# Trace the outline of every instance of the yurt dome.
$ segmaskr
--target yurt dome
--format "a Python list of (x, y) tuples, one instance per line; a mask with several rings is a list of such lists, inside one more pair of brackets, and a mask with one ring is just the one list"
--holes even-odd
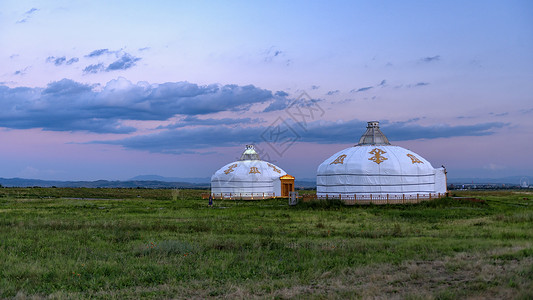
[(290, 191), (294, 191), (294, 178), (279, 167), (266, 161), (261, 160), (253, 145), (246, 145), (246, 148), (238, 161), (227, 164), (214, 173), (211, 179), (211, 192), (214, 198), (249, 199), (260, 199), (276, 197), (287, 197)]
[(336, 153), (319, 165), (317, 172), (317, 197), (346, 198), (358, 198), (362, 199), (370, 197), (380, 198), (389, 197), (391, 198), (436, 195), (446, 193), (446, 172), (444, 168), (433, 168), (430, 162), (414, 152), (398, 146), (391, 145), (389, 141), (379, 128), (379, 121), (368, 122), (366, 131), (355, 146), (345, 149)]

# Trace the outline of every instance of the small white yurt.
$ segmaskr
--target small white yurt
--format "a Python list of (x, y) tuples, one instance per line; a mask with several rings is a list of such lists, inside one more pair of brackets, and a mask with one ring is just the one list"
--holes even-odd
[(211, 193), (214, 198), (245, 199), (263, 199), (275, 197), (289, 197), (289, 192), (294, 191), (294, 178), (279, 167), (266, 161), (262, 161), (252, 145), (246, 145), (246, 148), (238, 161), (227, 164), (213, 174), (211, 178)]
[(405, 148), (391, 145), (386, 136), (379, 130), (379, 121), (368, 122), (367, 130), (360, 139), (357, 145), (343, 150), (336, 153), (319, 165), (317, 172), (317, 197), (360, 199), (377, 199), (425, 197), (433, 197), (440, 196), (446, 193), (446, 171), (444, 167), (434, 169), (430, 162), (419, 155)]

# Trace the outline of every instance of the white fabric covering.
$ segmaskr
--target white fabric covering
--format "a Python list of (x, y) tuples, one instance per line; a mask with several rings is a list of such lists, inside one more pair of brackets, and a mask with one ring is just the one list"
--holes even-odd
[(339, 195), (351, 197), (355, 194), (360, 195), (390, 196), (442, 193), (446, 193), (446, 182), (443, 168), (435, 170), (430, 163), (418, 154), (402, 147), (382, 144), (383, 145), (359, 145), (342, 150), (324, 161), (317, 169), (317, 196), (322, 197), (328, 196), (335, 197)]
[(260, 160), (243, 160), (230, 163), (224, 166), (216, 172), (211, 178), (211, 193), (218, 197), (239, 197), (248, 198), (252, 197), (256, 198), (264, 196), (266, 197), (277, 197), (281, 196), (281, 184), (280, 177), (287, 174), (284, 170), (273, 164)]

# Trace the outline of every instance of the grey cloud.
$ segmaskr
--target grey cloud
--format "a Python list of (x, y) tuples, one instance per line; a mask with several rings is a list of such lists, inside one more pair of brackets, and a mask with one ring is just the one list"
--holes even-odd
[(326, 95), (331, 96), (339, 93), (341, 91), (337, 90), (331, 90), (333, 91), (328, 91), (326, 94)]
[(353, 89), (349, 92), (354, 93), (355, 93), (367, 91), (373, 88), (372, 86), (368, 86), (370, 87), (365, 87), (357, 89)]
[(489, 115), (496, 116), (496, 117), (500, 117), (504, 116), (509, 115), (509, 112), (496, 113), (490, 112)]
[(275, 49), (274, 45), (273, 47), (271, 47), (267, 50), (265, 52), (265, 56), (264, 61), (267, 62), (271, 62), (275, 57), (280, 56), (283, 52), (280, 50)]
[(426, 62), (427, 63), (431, 62), (438, 61), (441, 59), (440, 55), (434, 55), (436, 56), (429, 57), (425, 57), (421, 59), (422, 62)]
[(30, 68), (28, 67), (25, 68), (20, 70), (15, 71), (13, 74), (14, 75), (21, 75), (21, 76), (26, 74), (26, 71)]
[(531, 109), (522, 109), (519, 111), (523, 114), (526, 114), (533, 113), (533, 108), (529, 108)]
[(377, 86), (380, 87), (378, 86), (382, 87), (385, 87), (386, 85), (386, 80), (382, 80)]
[(86, 74), (103, 72), (103, 71), (107, 72), (119, 70), (125, 70), (135, 66), (137, 61), (141, 60), (141, 58), (133, 56), (128, 53), (120, 51), (110, 51), (107, 49), (100, 49), (92, 52), (85, 57), (97, 57), (106, 54), (115, 54), (118, 59), (106, 66), (101, 62), (97, 64), (92, 64), (86, 67), (83, 71)]
[(139, 61), (142, 58), (135, 57), (127, 53), (124, 53), (119, 59), (109, 65), (106, 69), (106, 71), (119, 70), (125, 70), (135, 66), (135, 62)]
[(109, 54), (114, 53), (113, 51), (109, 51), (109, 49), (105, 48), (107, 49), (101, 49), (95, 50), (90, 53), (84, 56), (89, 57), (96, 57), (100, 56), (104, 54)]
[[(91, 143), (120, 145), (125, 148), (154, 152), (175, 153), (197, 149), (209, 148), (215, 145), (222, 147), (243, 144), (252, 141), (261, 141), (261, 136), (265, 131), (269, 130), (269, 126), (239, 127), (214, 126), (210, 127), (183, 128), (169, 130), (154, 134), (143, 135), (111, 141), (95, 141)], [(510, 125), (503, 123), (484, 123), (469, 125), (454, 126), (448, 125), (439, 125), (425, 126), (414, 124), (412, 119), (407, 121), (394, 123), (383, 120), (382, 130), (392, 142), (397, 141), (423, 139), (447, 138), (459, 136), (473, 136), (492, 135), (495, 130)], [(315, 121), (308, 124), (306, 133), (301, 136), (300, 142), (327, 144), (354, 144), (358, 142), (358, 137), (354, 137), (354, 128), (359, 128), (362, 135), (367, 122), (355, 119), (345, 122), (333, 122)], [(294, 128), (298, 125), (289, 120), (288, 125)]]
[(262, 112), (270, 112), (284, 110), (288, 108), (289, 106), (294, 105), (301, 107), (308, 107), (316, 104), (316, 103), (321, 101), (321, 99), (310, 99), (306, 97), (302, 97), (298, 99), (293, 99), (287, 98), (288, 94), (284, 92), (277, 92), (273, 102), (267, 107)]
[(283, 98), (279, 98), (274, 101), (267, 107), (263, 110), (263, 112), (267, 112), (278, 111), (286, 109), (290, 103), (290, 100), (288, 99)]
[(49, 56), (46, 60), (46, 62), (53, 63), (57, 66), (61, 65), (62, 64), (66, 61), (66, 57), (65, 56), (59, 57)]
[(46, 59), (46, 62), (51, 63), (52, 63), (57, 66), (61, 66), (64, 62), (66, 65), (70, 65), (74, 63), (79, 61), (79, 59), (75, 57), (72, 58), (68, 60), (67, 59), (65, 56), (60, 57), (50, 56)]
[(84, 68), (83, 73), (87, 74), (94, 73), (92, 74), (97, 73), (102, 71), (105, 70), (103, 63), (98, 63), (100, 64), (93, 64), (88, 66)]
[(260, 119), (244, 118), (230, 118), (212, 119), (214, 118), (201, 119), (195, 116), (188, 116), (178, 122), (171, 124), (167, 126), (160, 126), (156, 129), (171, 129), (187, 127), (192, 126), (216, 126), (223, 125), (225, 126), (236, 125), (257, 124), (264, 123), (264, 121)]
[(68, 65), (70, 65), (79, 61), (79, 59), (75, 57), (74, 57), (70, 59), (65, 63)]
[(93, 86), (66, 79), (51, 83), (45, 88), (32, 88), (26, 87), (10, 88), (0, 84), (0, 127), (21, 129), (36, 128), (57, 131), (72, 131), (83, 130), (100, 133), (126, 133), (134, 131), (134, 128), (121, 126), (121, 120), (167, 120), (176, 115), (201, 115), (225, 111), (247, 111), (252, 104), (268, 102), (276, 98), (271, 91), (258, 88), (252, 85), (243, 86), (233, 85), (211, 85), (201, 86), (186, 82), (172, 82), (160, 84), (149, 84), (145, 82), (134, 84), (122, 78), (108, 82), (105, 86)]
[(15, 23), (25, 23), (30, 19), (32, 15), (38, 11), (40, 9), (35, 8), (31, 8), (31, 9), (25, 12), (22, 19), (19, 20)]

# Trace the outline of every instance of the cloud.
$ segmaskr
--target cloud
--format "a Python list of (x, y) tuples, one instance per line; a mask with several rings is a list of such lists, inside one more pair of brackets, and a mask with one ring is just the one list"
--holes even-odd
[(74, 57), (70, 59), (65, 63), (68, 65), (70, 65), (79, 61), (79, 59), (75, 57)]
[(38, 11), (40, 10), (36, 8), (31, 8), (30, 10), (26, 11), (23, 15), (22, 19), (18, 20), (16, 23), (20, 24), (21, 23), (26, 23), (31, 17), (34, 14)]
[(47, 64), (48, 63), (52, 63), (57, 66), (60, 66), (65, 63), (66, 65), (70, 65), (74, 63), (79, 61), (79, 59), (75, 57), (72, 58), (68, 60), (67, 59), (65, 56), (60, 57), (50, 56), (46, 59)]
[[(94, 141), (90, 143), (119, 145), (128, 149), (143, 150), (152, 152), (173, 153), (181, 153), (197, 149), (211, 148), (214, 144), (220, 147), (240, 145), (253, 141), (262, 142), (261, 136), (265, 131), (269, 130), (270, 126), (257, 126), (251, 127), (240, 126), (236, 127), (218, 126), (172, 129), (154, 134), (143, 135), (110, 141)], [(510, 125), (502, 123), (485, 123), (459, 126), (443, 125), (421, 126), (408, 121), (395, 123), (384, 121), (383, 131), (392, 142), (406, 140), (445, 138), (460, 136), (476, 136), (493, 134), (495, 129), (501, 128)], [(359, 128), (362, 136), (367, 122), (355, 119), (345, 122), (332, 122), (316, 121), (308, 123), (307, 131), (299, 137), (301, 142), (324, 144), (352, 144), (358, 142), (358, 137), (354, 137), (353, 128)], [(293, 128), (297, 128), (297, 124), (288, 119), (287, 124)]]
[(306, 93), (303, 93), (300, 97), (296, 99), (292, 99), (288, 98), (288, 94), (286, 92), (282, 92), (278, 91), (275, 95), (274, 100), (271, 104), (262, 111), (264, 112), (268, 112), (284, 110), (288, 108), (289, 106), (294, 105), (298, 107), (308, 107), (314, 105), (322, 99), (312, 99), (308, 98)]
[(376, 86), (381, 87), (385, 87), (386, 85), (386, 80), (383, 80)]
[(88, 66), (84, 68), (83, 73), (88, 74), (101, 72), (101, 71), (105, 70), (103, 63), (98, 63), (100, 64), (93, 64)]
[(84, 56), (87, 57), (97, 57), (106, 54), (110, 54), (115, 53), (114, 51), (110, 51), (107, 49), (97, 49), (86, 55)]
[(395, 86), (394, 88), (415, 88), (420, 87), (427, 86), (431, 83), (425, 82), (419, 82), (417, 83), (402, 85)]
[(281, 62), (287, 66), (291, 65), (292, 63), (292, 59), (290, 59), (286, 58), (285, 52), (275, 48), (277, 47), (273, 46), (268, 49), (262, 53), (263, 61), (267, 63), (271, 63), (275, 61)]
[(156, 129), (171, 129), (187, 127), (194, 126), (217, 126), (221, 125), (225, 126), (238, 125), (255, 124), (264, 123), (265, 121), (260, 119), (254, 118), (256, 119), (248, 118), (230, 118), (212, 119), (214, 118), (200, 119), (195, 116), (188, 116), (178, 122), (171, 124), (167, 126), (160, 126)]
[(421, 59), (421, 61), (427, 63), (439, 61), (441, 59), (440, 55), (434, 55), (436, 56), (429, 57), (425, 57)]
[(265, 58), (264, 56), (264, 61), (267, 62), (271, 62), (274, 58), (280, 56), (283, 52), (280, 50), (274, 48), (276, 47), (272, 46), (264, 52)]
[(31, 67), (26, 67), (26, 68), (19, 70), (16, 71), (12, 74), (15, 75), (19, 75), (21, 76), (26, 74), (26, 71)]
[(367, 91), (373, 88), (372, 86), (367, 86), (369, 87), (365, 87), (357, 89), (353, 89), (349, 92), (351, 93), (355, 93)]
[(97, 73), (105, 71), (106, 72), (129, 69), (136, 65), (137, 60), (138, 61), (142, 59), (125, 52), (121, 51), (110, 51), (107, 49), (99, 49), (91, 52), (85, 57), (97, 57), (101, 56), (105, 54), (115, 54), (117, 59), (106, 66), (102, 61), (97, 64), (92, 64), (86, 67), (83, 71), (86, 74)]
[(320, 88), (320, 86), (314, 85), (312, 85), (311, 88), (312, 90), (316, 90)]
[(326, 94), (326, 95), (331, 96), (339, 93), (341, 91), (337, 90), (331, 90), (333, 91), (328, 91)]
[(87, 131), (99, 133), (127, 133), (135, 131), (135, 128), (124, 126), (120, 123), (125, 120), (166, 120), (177, 115), (201, 115), (226, 111), (247, 111), (254, 104), (285, 98), (272, 95), (272, 91), (261, 89), (254, 86), (222, 85), (215, 84), (202, 86), (186, 82), (171, 82), (160, 84), (150, 84), (146, 82), (133, 83), (123, 78), (108, 81), (105, 86), (89, 85), (66, 79), (51, 83), (45, 88), (16, 87), (12, 88), (0, 84), (0, 127), (19, 129), (38, 128), (55, 131)]
[(519, 111), (523, 114), (526, 114), (533, 113), (533, 108), (528, 108), (530, 109), (522, 109)]
[(124, 53), (120, 58), (112, 63), (105, 69), (106, 71), (121, 70), (125, 70), (135, 66), (135, 62), (139, 61), (142, 58), (135, 57), (127, 53)]
[(509, 114), (508, 112), (496, 113), (490, 112), (489, 115), (494, 115), (492, 116), (500, 117), (505, 116)]
[(265, 112), (269, 112), (278, 111), (286, 109), (289, 105), (291, 101), (288, 99), (283, 98), (279, 98), (274, 101), (267, 107), (262, 111)]
[(144, 48), (139, 48), (138, 51), (143, 52), (141, 51), (146, 51), (151, 49), (151, 47), (142, 47)]

